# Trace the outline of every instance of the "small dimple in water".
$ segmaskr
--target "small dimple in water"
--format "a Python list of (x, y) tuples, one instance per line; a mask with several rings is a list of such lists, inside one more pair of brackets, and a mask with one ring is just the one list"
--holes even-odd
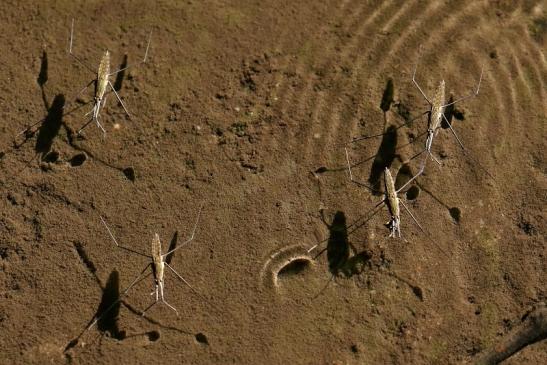
[(209, 345), (208, 340), (205, 334), (201, 333), (197, 333), (195, 336), (197, 342), (205, 345)]
[(293, 275), (297, 275), (303, 271), (310, 265), (310, 261), (301, 259), (295, 259), (295, 260), (288, 262), (278, 273), (278, 277)]
[(455, 222), (457, 223), (460, 221), (461, 217), (461, 211), (459, 208), (455, 207), (449, 209), (449, 213)]
[(406, 196), (408, 200), (415, 200), (418, 196), (420, 192), (420, 189), (416, 186), (414, 185), (409, 188), (410, 189), (406, 192)]
[(311, 265), (312, 259), (304, 246), (298, 245), (294, 245), (281, 248), (269, 255), (261, 271), (261, 277), (264, 286), (272, 288), (279, 287), (278, 278), (299, 274)]
[(157, 341), (160, 337), (160, 333), (157, 331), (151, 331), (146, 333), (147, 336), (149, 341), (153, 342)]
[(70, 163), (70, 164), (72, 167), (76, 167), (80, 166), (86, 161), (87, 157), (85, 153), (79, 153), (71, 158)]

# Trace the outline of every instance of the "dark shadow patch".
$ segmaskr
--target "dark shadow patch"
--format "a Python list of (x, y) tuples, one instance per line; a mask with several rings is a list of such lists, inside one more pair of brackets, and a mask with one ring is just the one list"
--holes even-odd
[[(170, 244), (167, 252), (169, 252), (175, 249), (176, 249), (178, 240), (178, 231), (176, 231), (173, 236), (170, 242)], [(165, 260), (167, 264), (170, 264), (172, 260), (174, 253), (175, 252), (171, 252), (171, 253), (167, 255)]]
[[(399, 102), (394, 104), (394, 108), (396, 112), (400, 117), (404, 119), (405, 123), (410, 123), (413, 121), (413, 117), (412, 117), (410, 112), (410, 108), (401, 102)], [(409, 124), (410, 127), (413, 124)]]
[(460, 209), (456, 207), (451, 207), (453, 208), (449, 208), (449, 213), (453, 220), (457, 223), (459, 223), (461, 219), (461, 211)]
[(424, 299), (423, 290), (418, 286), (412, 286), (411, 288), (414, 295), (421, 301), (425, 300)]
[(327, 244), (327, 257), (329, 270), (333, 275), (337, 275), (349, 258), (350, 254), (350, 245), (348, 239), (347, 224), (345, 214), (341, 211), (337, 211), (334, 216), (332, 223), (328, 226), (329, 230), (329, 238)]
[(101, 332), (109, 332), (112, 337), (118, 340), (123, 340), (125, 337), (125, 331), (120, 331), (117, 323), (121, 304), (119, 288), (119, 274), (115, 269), (110, 275), (104, 289), (100, 304), (95, 315), (95, 318), (100, 318), (96, 325)]
[(64, 349), (65, 356), (70, 359), (72, 359), (71, 358), (70, 354), (66, 353), (71, 349), (74, 348), (78, 343), (79, 342), (79, 338), (75, 338), (68, 343)]
[(413, 176), (412, 170), (409, 164), (403, 164), (398, 171), (395, 180), (395, 188), (398, 189), (406, 184)]
[(197, 333), (195, 336), (196, 341), (201, 344), (205, 345), (209, 345), (208, 339), (207, 338), (205, 334), (201, 333)]
[(314, 172), (318, 174), (321, 174), (326, 172), (330, 170), (326, 167), (322, 166), (322, 167), (317, 168)]
[(525, 218), (523, 214), (521, 213), (520, 212), (517, 222), (517, 226), (526, 234), (530, 236), (537, 234), (538, 230), (535, 226), (529, 219)]
[(278, 277), (281, 278), (285, 276), (290, 276), (299, 274), (305, 270), (310, 266), (310, 261), (306, 259), (295, 259), (283, 267), (278, 273)]
[[(349, 241), (348, 236), (367, 222), (372, 217), (376, 214), (377, 211), (370, 215), (365, 213), (364, 220), (360, 219), (356, 220), (349, 226), (347, 224), (345, 214), (340, 211), (336, 212), (331, 224), (329, 226), (321, 210), (321, 216), (323, 223), (329, 228), (329, 237), (327, 240), (327, 247), (318, 253), (315, 258), (319, 257), (326, 249), (329, 270), (334, 277), (341, 273), (348, 277), (361, 273), (372, 257), (371, 252), (366, 250), (358, 253), (354, 246)], [(348, 226), (352, 228), (351, 232), (348, 232)], [(355, 253), (352, 257), (351, 250)]]
[(48, 57), (47, 52), (43, 49), (41, 60), (40, 70), (37, 78), (37, 82), (41, 88), (42, 87), (43, 87), (48, 80)]
[(364, 251), (351, 256), (350, 248), (355, 254), (356, 250), (348, 239), (348, 227), (345, 215), (342, 211), (336, 211), (332, 222), (329, 226), (321, 209), (321, 218), (323, 222), (329, 228), (329, 237), (327, 241), (327, 247), (317, 254), (314, 259), (321, 255), (326, 249), (329, 272), (333, 275), (326, 284), (313, 298), (314, 300), (321, 295), (335, 277), (341, 274), (349, 278), (356, 274), (360, 274), (369, 263), (372, 256), (369, 251)]
[(387, 82), (386, 87), (383, 94), (380, 106), (380, 109), (385, 113), (389, 110), (394, 99), (394, 86), (393, 81), (390, 77)]
[(420, 193), (420, 189), (418, 186), (414, 185), (413, 185), (407, 190), (406, 195), (406, 199), (410, 201), (417, 199)]
[(154, 342), (158, 340), (159, 340), (160, 336), (160, 332), (158, 331), (150, 331), (146, 333), (146, 335), (149, 341)]
[[(118, 92), (120, 91), (123, 85), (123, 82), (125, 75), (126, 70), (122, 70), (124, 71), (121, 71), (116, 74), (116, 78), (113, 84), (113, 88)], [(125, 54), (123, 60), (118, 69), (119, 70), (124, 68), (127, 67), (128, 63), (128, 58)]]
[(45, 109), (48, 110), (49, 108), (49, 103), (46, 95), (45, 88), (45, 84), (47, 83), (48, 79), (48, 57), (47, 52), (43, 49), (41, 60), (40, 70), (39, 74), (37, 78), (37, 82), (41, 90), (42, 99), (44, 104)]
[(50, 151), (42, 157), (42, 161), (49, 163), (54, 163), (58, 161), (60, 157), (60, 156), (59, 152), (55, 151)]
[(244, 61), (242, 65), (243, 69), (242, 73), (240, 77), (240, 83), (242, 87), (247, 88), (252, 92), (256, 92), (257, 86), (255, 79), (255, 75), (261, 71), (256, 67), (256, 62), (253, 64), (249, 64), (248, 62)]
[(464, 112), (456, 108), (454, 108), (453, 113), (453, 115), (456, 120), (463, 121), (465, 119), (465, 115)]
[(122, 170), (127, 179), (133, 182), (136, 180), (136, 173), (133, 167), (127, 167)]
[[(464, 112), (458, 109), (457, 109), (455, 104), (454, 104), (447, 106), (444, 111), (444, 115), (447, 119), (442, 118), (441, 123), (441, 127), (444, 129), (448, 129), (450, 124), (451, 127), (454, 118), (456, 120), (462, 121), (465, 119)], [(453, 102), (454, 100), (453, 96), (451, 95), (447, 103), (448, 104)]]
[(44, 156), (49, 152), (50, 152), (53, 142), (59, 131), (63, 122), (62, 120), (63, 116), (63, 110), (65, 103), (65, 97), (61, 94), (57, 94), (54, 99), (51, 106), (48, 110), (48, 114), (40, 127), (35, 146), (35, 152)]
[(360, 274), (365, 268), (369, 264), (372, 257), (371, 253), (368, 251), (363, 251), (350, 257), (346, 262), (342, 270), (344, 274), (348, 277), (352, 277), (352, 276)]
[[(443, 129), (447, 129), (451, 124), (452, 126), (452, 120), (454, 116), (455, 104), (454, 104), (447, 106), (444, 111), (444, 116), (446, 117), (441, 119), (441, 126)], [(447, 103), (448, 104), (452, 103), (454, 100), (453, 96), (451, 95)]]
[(84, 153), (78, 153), (71, 158), (69, 162), (72, 167), (78, 167), (84, 164), (84, 163), (87, 159), (87, 155)]
[(385, 167), (390, 168), (396, 156), (397, 136), (397, 131), (396, 127), (391, 125), (387, 129), (382, 138), (382, 142), (374, 159), (372, 165), (368, 181), (371, 185), (373, 190), (373, 194), (380, 195), (381, 187), (381, 178)]

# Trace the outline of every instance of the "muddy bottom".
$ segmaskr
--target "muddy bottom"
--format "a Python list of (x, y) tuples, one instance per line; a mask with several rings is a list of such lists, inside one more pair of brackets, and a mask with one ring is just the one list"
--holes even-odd
[[(5, 1), (0, 4), (1, 51), (0, 216), (0, 364), (117, 364), (182, 363), (203, 364), (462, 364), (498, 341), (516, 325), (527, 310), (546, 298), (545, 192), (546, 38), (546, 8), (540, 1), (484, 2), (470, 1), (242, 1), (80, 2)], [(447, 120), (466, 149), (462, 149), (445, 120), (440, 126), (423, 174), (401, 191), (401, 238), (389, 238), (389, 211), (382, 205), (384, 168), (389, 167), (398, 188), (419, 171), (426, 135), (428, 102), (411, 80), (416, 65), (415, 80), (430, 101), (444, 79), (447, 100), (457, 100), (475, 91), (483, 67), (479, 93), (446, 109)], [(190, 286), (166, 266), (164, 298), (178, 313), (161, 302), (140, 315), (155, 299), (153, 277), (148, 276), (123, 293), (150, 261), (151, 243), (157, 232), (164, 252), (177, 247), (167, 262)], [(105, 134), (92, 122), (78, 135), (93, 106), (93, 86), (78, 94), (92, 79), (105, 50), (109, 50), (111, 71), (130, 66), (112, 77), (100, 121)], [(546, 342), (530, 346), (508, 360), (507, 364), (547, 364)], [(353, 177), (367, 187), (350, 182), (344, 145), (354, 137), (378, 135), (347, 146)], [(72, 49), (79, 61), (68, 55), (71, 19), (75, 18)], [(147, 62), (140, 65), (150, 32), (152, 36)], [(111, 310), (86, 332), (93, 319), (110, 306)], [(204, 206), (192, 241), (191, 237), (200, 205)], [(100, 218), (106, 222), (121, 248), (117, 247)], [(129, 117), (111, 89), (116, 89)]]

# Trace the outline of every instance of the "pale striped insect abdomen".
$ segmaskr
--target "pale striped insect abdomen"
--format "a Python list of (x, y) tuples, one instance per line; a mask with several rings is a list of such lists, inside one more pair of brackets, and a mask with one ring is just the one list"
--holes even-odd
[(443, 79), (439, 84), (432, 101), (430, 121), (431, 121), (431, 130), (435, 130), (439, 127), (442, 120), (443, 115), (444, 111), (445, 89), (445, 83)]
[(106, 91), (108, 83), (109, 78), (110, 66), (110, 56), (109, 51), (106, 51), (101, 60), (97, 73), (97, 84), (95, 97), (98, 99), (102, 99)]

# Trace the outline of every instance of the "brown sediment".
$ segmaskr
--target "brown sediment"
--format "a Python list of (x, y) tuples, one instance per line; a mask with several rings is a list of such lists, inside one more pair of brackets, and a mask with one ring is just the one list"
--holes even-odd
[[(7, 0), (0, 2), (0, 63), (4, 75), (0, 79), (0, 364), (93, 363), (162, 363), (313, 364), (456, 364), (494, 345), (516, 325), (515, 319), (531, 304), (546, 300), (545, 157), (546, 73), (543, 20), (545, 9), (540, 1), (481, 2), (477, 1), (206, 1), (56, 2)], [(377, 134), (423, 113), (428, 107), (411, 80), (420, 45), (419, 84), (429, 98), (444, 79), (447, 98), (464, 96), (474, 88), (483, 63), (485, 71), (478, 96), (457, 104), (458, 116), (450, 121), (472, 158), (465, 155), (448, 129), (439, 129), (431, 151), (443, 164), (430, 163), (412, 185), (420, 186), (418, 198), (405, 202), (430, 236), (426, 237), (403, 211), (405, 241), (386, 239), (385, 214), (378, 214), (356, 229), (359, 220), (380, 198), (349, 183), (343, 146), (354, 137)], [(147, 261), (115, 248), (97, 215), (107, 217), (119, 241), (139, 252), (149, 252), (152, 231), (164, 237), (191, 231), (201, 201), (205, 210), (190, 249), (177, 251), (171, 263), (215, 308), (168, 275), (166, 300), (180, 311), (180, 317), (162, 305), (142, 317), (138, 313), (150, 303), (150, 281), (140, 283), (121, 304), (115, 323), (122, 335), (116, 338), (96, 327), (66, 355), (62, 352), (94, 316), (101, 303), (102, 287), (114, 270), (119, 274), (119, 288), (125, 288)], [(373, 272), (375, 265), (365, 265), (352, 276), (339, 275), (317, 299), (310, 299), (325, 285), (330, 275), (327, 255), (316, 258), (311, 269), (299, 270), (298, 261), (309, 258), (301, 251), (284, 264), (260, 274), (271, 253), (298, 243), (311, 243), (314, 227), (322, 226), (318, 210), (321, 204), (328, 216), (340, 211), (348, 219), (348, 240), (357, 252), (381, 246), (374, 258), (380, 267), (408, 279), (420, 292), (419, 299), (403, 281)], [(147, 62), (127, 69), (114, 85), (133, 118), (129, 119), (112, 94), (101, 114), (107, 137), (97, 128), (87, 128), (80, 138), (74, 132), (84, 123), (93, 91), (71, 100), (88, 80), (89, 72), (67, 55), (71, 18), (77, 21), (75, 53), (94, 66), (108, 48), (112, 70), (140, 62), (153, 31)], [(422, 151), (427, 121), (424, 116), (395, 131), (397, 145), (386, 149), (388, 164)], [(383, 138), (366, 140), (351, 149), (355, 178), (367, 182), (386, 166), (371, 167)], [(546, 341), (529, 346), (505, 361), (509, 365), (547, 363)], [(283, 296), (261, 289), (263, 278), (280, 272)], [(321, 167), (321, 198), (308, 173)], [(381, 103), (388, 80), (392, 80), (394, 101)], [(406, 161), (409, 171), (418, 172), (419, 160)], [(28, 133), (13, 139), (20, 132), (45, 118)], [(494, 176), (493, 180), (476, 165), (475, 159)]]

